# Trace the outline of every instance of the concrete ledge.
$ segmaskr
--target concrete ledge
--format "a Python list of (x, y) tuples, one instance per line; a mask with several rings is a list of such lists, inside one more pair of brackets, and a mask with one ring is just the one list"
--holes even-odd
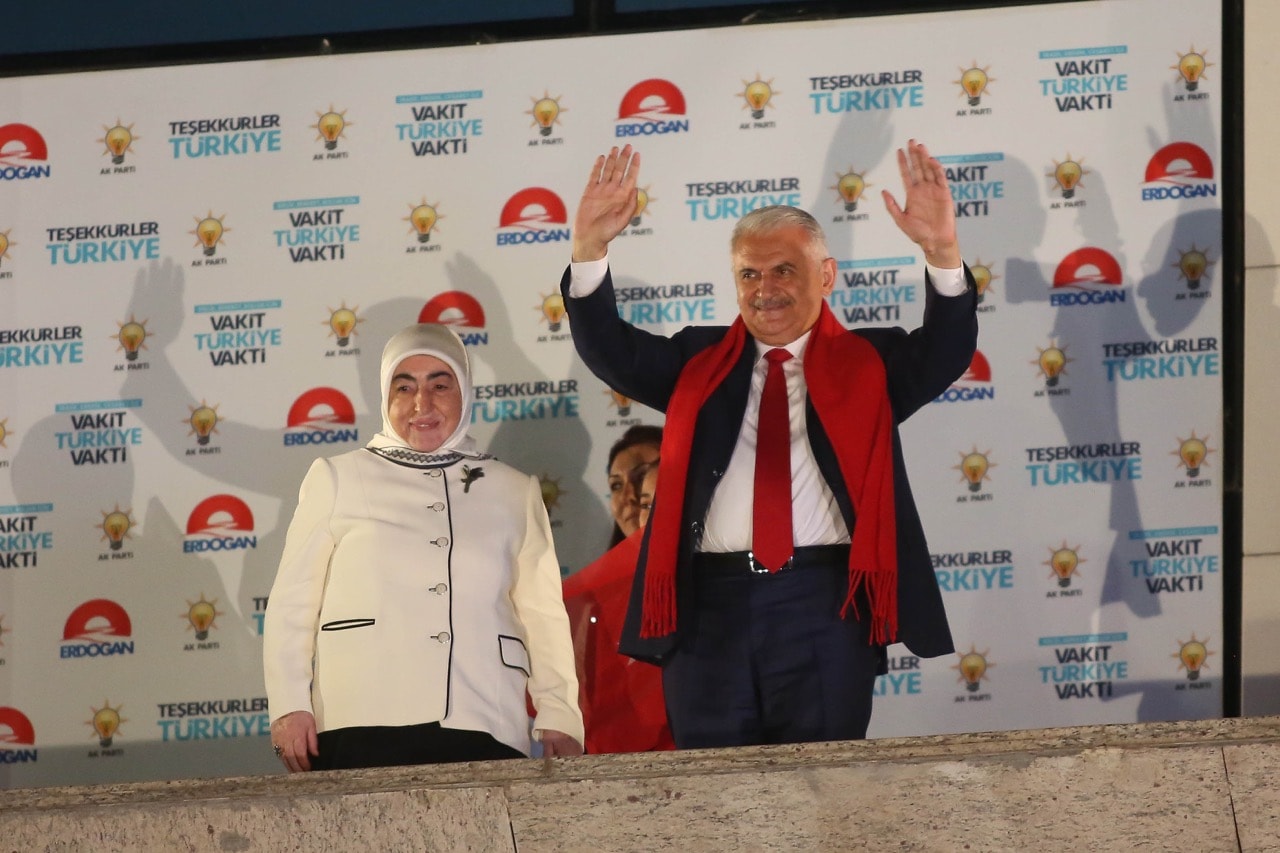
[(1055, 729), (672, 753), (533, 760), (125, 785), (10, 790), (0, 797), (0, 850), (191, 850), (264, 851), (343, 849), (530, 851), (850, 850), (855, 849), (1014, 851), (1065, 849), (1261, 851), (1280, 848), (1280, 717)]

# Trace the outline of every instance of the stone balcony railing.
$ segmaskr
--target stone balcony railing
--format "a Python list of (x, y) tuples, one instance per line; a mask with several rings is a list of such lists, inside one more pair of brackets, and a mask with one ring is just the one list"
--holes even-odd
[(1099, 851), (1280, 851), (1280, 717), (1106, 726), (651, 754), (603, 756), (100, 786), (20, 789), (0, 792), (0, 851), (383, 851), (680, 851)]

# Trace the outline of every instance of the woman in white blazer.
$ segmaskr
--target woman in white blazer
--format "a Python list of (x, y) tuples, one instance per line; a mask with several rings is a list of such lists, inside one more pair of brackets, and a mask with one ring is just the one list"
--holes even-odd
[[(399, 332), (389, 340), (382, 355), (383, 429), (364, 448), (315, 462), (304, 479), (264, 619), (264, 663), (273, 748), (290, 771), (459, 761), (528, 756), (532, 739), (541, 739), (544, 755), (581, 755), (584, 737), (568, 623), (561, 596), (560, 573), (538, 480), (477, 451), (467, 432), (472, 395), (469, 359), (460, 338), (445, 326), (418, 323)], [(525, 690), (537, 713), (530, 732)]]

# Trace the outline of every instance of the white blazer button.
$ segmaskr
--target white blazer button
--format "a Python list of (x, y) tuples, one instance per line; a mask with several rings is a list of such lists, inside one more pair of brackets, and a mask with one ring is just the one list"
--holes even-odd
[(440, 537), (432, 541), (432, 545), (433, 544), (439, 547), (447, 547), (451, 541), (446, 537)]
[(436, 478), (443, 476), (442, 471), (438, 469), (431, 469), (426, 472), (429, 477)]
[(438, 595), (444, 595), (448, 590), (447, 584), (441, 583), (440, 582), (429, 590)]
[(437, 640), (439, 643), (444, 644), (449, 642), (451, 638), (449, 632), (442, 632), (432, 637), (432, 638)]
[(445, 510), (445, 503), (437, 501), (429, 506), (429, 508), (435, 511), (439, 512)]

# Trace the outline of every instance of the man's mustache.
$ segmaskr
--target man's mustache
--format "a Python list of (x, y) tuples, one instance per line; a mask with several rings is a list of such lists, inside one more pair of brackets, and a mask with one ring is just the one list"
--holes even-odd
[(794, 298), (783, 294), (768, 296), (768, 297), (758, 294), (748, 302), (750, 307), (756, 310), (768, 310), (786, 307), (794, 304)]

